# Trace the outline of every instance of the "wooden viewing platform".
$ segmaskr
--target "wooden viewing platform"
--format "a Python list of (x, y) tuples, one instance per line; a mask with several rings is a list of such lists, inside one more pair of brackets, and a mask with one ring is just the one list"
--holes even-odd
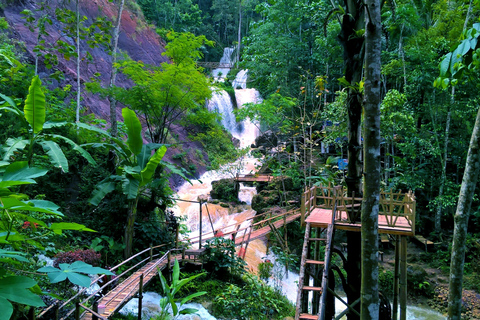
[[(360, 218), (362, 198), (353, 196), (351, 197), (346, 196), (346, 191), (341, 187), (322, 186), (318, 187), (314, 186), (304, 192), (302, 199), (302, 224), (306, 222), (310, 223), (312, 227), (326, 228), (332, 221), (332, 212), (333, 205), (336, 201), (338, 205), (334, 221), (335, 228), (350, 231), (361, 232), (361, 225)], [(382, 191), (379, 198), (378, 232), (397, 235), (415, 236), (415, 198), (412, 192), (405, 193), (385, 192)]]

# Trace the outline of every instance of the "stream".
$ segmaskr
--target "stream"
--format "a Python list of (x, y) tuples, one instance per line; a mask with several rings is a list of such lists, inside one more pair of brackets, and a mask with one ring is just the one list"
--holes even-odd
[[(214, 230), (229, 226), (254, 216), (256, 212), (251, 209), (251, 201), (256, 192), (255, 188), (241, 185), (239, 192), (239, 199), (247, 204), (235, 207), (225, 208), (217, 204), (210, 203), (203, 206), (202, 215), (202, 233), (213, 232), (212, 225)], [(180, 200), (198, 201), (199, 197), (207, 198), (213, 181), (225, 178), (233, 178), (237, 173), (246, 174), (255, 172), (258, 161), (248, 155), (233, 163), (225, 166), (219, 170), (206, 172), (199, 179), (182, 185), (176, 194)], [(259, 134), (258, 128), (252, 123), (248, 121), (237, 123), (233, 114), (233, 107), (229, 95), (225, 92), (216, 92), (208, 104), (209, 110), (222, 114), (222, 124), (235, 138), (239, 139), (241, 148), (249, 147)], [(284, 268), (277, 266), (273, 273), (275, 277), (269, 280), (269, 284), (283, 291), (290, 301), (295, 302), (298, 279), (298, 274), (290, 272), (286, 278)], [(199, 230), (199, 204), (179, 201), (173, 210), (176, 216), (182, 216), (186, 218), (186, 223), (191, 232), (188, 237), (192, 238), (198, 236)], [(238, 107), (240, 108), (247, 102), (260, 103), (261, 98), (257, 90), (246, 88), (247, 70), (243, 70), (238, 73), (233, 85)], [(266, 245), (261, 239), (250, 242), (245, 259), (251, 272), (256, 273), (258, 264), (266, 258)], [(439, 313), (427, 308), (412, 306), (407, 306), (407, 320), (438, 320), (447, 318)], [(161, 296), (153, 292), (145, 292), (142, 311), (143, 319), (149, 319), (160, 312), (159, 301)], [(181, 316), (177, 319), (188, 320), (192, 319), (205, 320), (215, 320), (204, 307), (198, 304), (187, 304), (183, 307), (199, 309), (198, 314)], [(120, 312), (124, 314), (136, 314), (138, 307), (138, 299), (134, 298)], [(214, 78), (219, 79), (227, 74), (230, 69), (217, 69), (213, 71)], [(233, 48), (226, 48), (221, 63), (229, 63)], [(343, 310), (341, 303), (337, 301), (336, 310)], [(247, 227), (251, 222), (243, 222), (240, 229)], [(274, 262), (276, 257), (270, 254), (267, 258)], [(236, 237), (242, 236), (241, 231)], [(209, 214), (212, 222), (209, 221)]]

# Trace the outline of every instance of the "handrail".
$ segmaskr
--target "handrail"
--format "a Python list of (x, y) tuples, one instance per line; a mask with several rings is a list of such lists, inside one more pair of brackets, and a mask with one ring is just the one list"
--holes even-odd
[[(118, 279), (142, 263), (149, 259), (155, 257), (152, 255), (141, 261), (134, 266), (125, 271), (121, 274), (112, 279), (106, 283), (94, 292), (88, 297), (80, 303), (84, 303), (90, 299), (96, 294), (102, 290), (113, 282), (118, 281)], [(76, 298), (83, 293), (94, 284), (101, 280), (106, 275), (101, 275), (95, 279), (91, 282), (90, 287), (85, 287), (80, 290), (73, 296), (69, 299), (63, 302), (58, 308), (59, 310), (63, 308), (73, 301)], [(160, 248), (166, 246), (166, 244), (163, 244), (151, 247), (150, 247), (143, 250), (124, 261), (117, 265), (111, 268), (110, 271), (113, 271), (117, 269), (121, 266), (135, 258), (145, 253), (145, 252)], [(45, 309), (38, 315), (35, 317), (41, 318), (57, 304), (60, 301), (58, 300)], [(73, 313), (74, 309), (65, 314), (67, 315), (60, 319), (64, 319)]]
[[(412, 191), (406, 193), (389, 191), (390, 192), (381, 191), (379, 201), (379, 216), (384, 216), (384, 222), (379, 222), (379, 227), (385, 227), (406, 228), (414, 234), (415, 232), (415, 216), (416, 202), (415, 197)], [(338, 205), (337, 212), (338, 216), (334, 222), (351, 223), (355, 223), (355, 221), (344, 221), (345, 215), (342, 216), (342, 212), (349, 212), (347, 207), (356, 205), (352, 202), (361, 203), (362, 198), (358, 197), (351, 197), (343, 196), (345, 190), (340, 187), (329, 187), (321, 186), (315, 186), (305, 190), (302, 196), (302, 225), (305, 219), (315, 208), (326, 207), (331, 208), (331, 204), (338, 199), (352, 203), (348, 205)], [(317, 199), (325, 202), (324, 204), (316, 203)], [(323, 190), (317, 194), (316, 190)], [(403, 224), (399, 224), (399, 221), (403, 221)], [(402, 216), (402, 220), (398, 219)]]

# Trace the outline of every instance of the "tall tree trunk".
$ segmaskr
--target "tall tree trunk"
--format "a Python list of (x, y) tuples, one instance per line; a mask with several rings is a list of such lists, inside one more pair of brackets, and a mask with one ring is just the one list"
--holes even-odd
[[(112, 64), (110, 82), (109, 86), (111, 90), (115, 85), (116, 80), (116, 76), (118, 71), (115, 65), (117, 61), (117, 55), (118, 41), (122, 16), (124, 5), (125, 0), (121, 0), (118, 10), (115, 26), (113, 33), (111, 51), (112, 49)], [(117, 117), (116, 110), (117, 100), (112, 96), (108, 97), (110, 104), (110, 113), (111, 131), (111, 135), (115, 138), (118, 134), (117, 121)]]
[(239, 17), (238, 36), (237, 52), (236, 57), (236, 62), (237, 68), (239, 63), (240, 57), (241, 37), (242, 19), (242, 5), (241, 0), (239, 0)]
[(80, 21), (79, 4), (79, 0), (76, 0), (76, 33), (77, 65), (77, 97), (76, 116), (76, 120), (77, 124), (79, 121), (79, 117), (81, 105), (80, 104), (81, 91), (80, 70), (80, 64), (81, 60), (80, 53)]
[(480, 168), (480, 109), (478, 109), (475, 125), (473, 130), (466, 162), (466, 165), (455, 215), (455, 221), (450, 270), (449, 296), (448, 301), (448, 320), (461, 320), (463, 278), (465, 254), (466, 247), (465, 246), (469, 216), (472, 200), (474, 194)]
[[(344, 49), (345, 73), (345, 79), (353, 86), (361, 81), (364, 54), (363, 49), (364, 41), (363, 37), (356, 36), (356, 31), (360, 30), (365, 28), (363, 2), (354, 0), (344, 0), (344, 6), (346, 13), (340, 18), (341, 24), (341, 30), (339, 39)], [(355, 193), (357, 196), (362, 194), (361, 183), (361, 173), (362, 169), (361, 160), (361, 130), (362, 94), (357, 89), (349, 89), (347, 101), (348, 121), (348, 175), (346, 179), (349, 194)], [(346, 293), (350, 305), (360, 297), (361, 275), (361, 252), (360, 248), (361, 240), (361, 233), (348, 231), (347, 234), (347, 242), (348, 258), (346, 266), (348, 289)], [(349, 320), (355, 320), (360, 318), (350, 311), (347, 315)], [(356, 304), (355, 310), (360, 311), (360, 305)]]
[[(437, 210), (435, 216), (435, 231), (440, 233), (441, 229), (442, 205), (442, 199), (444, 191), (444, 187), (446, 178), (446, 170), (448, 151), (449, 134), (451, 118), (451, 111), (449, 110), (447, 114), (446, 125), (445, 129), (444, 150), (443, 158), (441, 159), (442, 163), (442, 171), (438, 199), (439, 197), (439, 202), (437, 205)], [(452, 87), (452, 101), (453, 99), (453, 93), (454, 87)]]
[(381, 21), (380, 8), (381, 4), (379, 0), (366, 0), (365, 54), (366, 66), (365, 80), (364, 125), (364, 188), (361, 221), (362, 247), (361, 320), (379, 319), (378, 269), (378, 220), (381, 172), (380, 171), (380, 119), (381, 85), (380, 75), (381, 65)]

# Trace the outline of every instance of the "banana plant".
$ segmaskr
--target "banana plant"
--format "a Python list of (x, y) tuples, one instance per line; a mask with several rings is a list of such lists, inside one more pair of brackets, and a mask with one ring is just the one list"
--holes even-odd
[[(126, 224), (124, 242), (125, 240), (125, 248), (124, 253), (126, 258), (130, 257), (132, 252), (134, 225), (137, 211), (137, 205), (143, 190), (149, 187), (154, 180), (154, 174), (164, 155), (167, 149), (164, 145), (156, 144), (144, 144), (142, 137), (142, 127), (140, 122), (134, 111), (127, 108), (123, 108), (122, 113), (127, 130), (127, 141), (125, 145), (121, 145), (117, 150), (123, 155), (120, 165), (117, 167), (116, 174), (106, 178), (97, 185), (89, 202), (97, 206), (105, 196), (114, 190), (119, 186), (123, 194), (125, 194), (129, 202), (128, 216)], [(153, 149), (157, 150), (152, 155)]]
[[(34, 179), (47, 173), (46, 169), (30, 167), (26, 161), (22, 161), (11, 163), (0, 161), (0, 311), (0, 320), (8, 320), (13, 312), (12, 302), (37, 307), (44, 306), (43, 300), (37, 295), (43, 294), (36, 282), (28, 277), (16, 275), (14, 269), (21, 263), (26, 263), (30, 261), (25, 257), (26, 253), (21, 251), (26, 247), (42, 245), (20, 229), (27, 221), (29, 225), (35, 225), (38, 230), (43, 231), (43, 236), (50, 234), (61, 234), (63, 230), (74, 230), (93, 231), (80, 224), (63, 222), (48, 224), (32, 217), (31, 213), (37, 212), (56, 217), (63, 217), (62, 213), (58, 211), (59, 207), (52, 202), (44, 200), (34, 200), (16, 190), (20, 186), (36, 183)], [(9, 268), (4, 267), (9, 264)]]
[(26, 149), (27, 161), (30, 165), (32, 161), (34, 148), (36, 144), (40, 145), (49, 158), (52, 164), (64, 172), (68, 172), (69, 168), (67, 158), (57, 142), (62, 141), (69, 145), (90, 163), (96, 165), (95, 161), (87, 151), (70, 139), (58, 134), (49, 134), (44, 132), (45, 129), (49, 129), (60, 125), (64, 125), (67, 123), (54, 123), (46, 122), (46, 109), (45, 111), (46, 100), (41, 88), (41, 81), (37, 75), (32, 80), (27, 97), (25, 101), (23, 112), (18, 108), (16, 103), (10, 98), (2, 94), (0, 96), (4, 101), (0, 106), (0, 110), (13, 112), (20, 120), (24, 126), (28, 128), (28, 137), (23, 137), (9, 138), (3, 147), (3, 153), (2, 160), (7, 161), (13, 158), (16, 153)]

